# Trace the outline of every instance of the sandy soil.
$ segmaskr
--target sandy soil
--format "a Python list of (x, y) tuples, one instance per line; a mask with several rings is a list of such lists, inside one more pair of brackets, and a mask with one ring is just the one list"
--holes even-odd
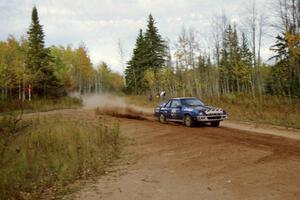
[[(190, 128), (175, 123), (161, 124), (155, 121), (147, 120), (138, 120), (122, 118), (111, 118), (111, 120), (120, 120), (122, 134), (129, 138), (128, 143), (121, 158), (111, 172), (94, 182), (86, 184), (81, 190), (64, 199), (83, 199), (92, 200), (96, 199), (115, 200), (144, 200), (153, 199), (157, 200), (210, 199), (265, 199), (276, 200), (300, 199), (300, 144), (299, 140), (268, 134), (255, 133), (248, 131), (249, 126), (243, 126), (240, 131), (237, 126), (230, 128), (230, 123), (224, 123), (223, 127), (215, 128), (205, 126)], [(256, 130), (251, 125), (249, 130)]]
[(300, 140), (300, 130), (298, 129), (284, 127), (271, 125), (265, 124), (257, 124), (249, 122), (245, 122), (229, 121), (227, 120), (221, 123), (223, 127), (226, 127), (241, 130), (245, 131), (249, 131), (262, 134), (266, 134), (273, 135), (290, 138), (293, 139)]

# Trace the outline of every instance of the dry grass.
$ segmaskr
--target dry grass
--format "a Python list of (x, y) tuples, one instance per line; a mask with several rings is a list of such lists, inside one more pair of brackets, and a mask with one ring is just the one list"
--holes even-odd
[(2, 103), (0, 103), (0, 113), (5, 113), (13, 111), (17, 111), (23, 109), (25, 113), (34, 112), (44, 112), (53, 110), (66, 109), (80, 108), (82, 105), (82, 100), (78, 98), (72, 97), (62, 97), (64, 98), (54, 99), (35, 99), (31, 101), (25, 101), (23, 102), (19, 100), (13, 100), (8, 102)]
[(257, 123), (261, 123), (296, 128), (300, 128), (300, 99), (290, 99), (282, 97), (266, 96), (262, 99), (262, 102), (257, 101), (252, 99), (248, 96), (240, 96), (230, 95), (232, 96), (222, 97), (219, 99), (212, 99), (214, 100), (207, 99), (206, 103), (207, 102), (216, 106), (224, 108), (229, 114), (229, 119), (240, 121), (247, 121)]
[(120, 140), (119, 135), (119, 124), (105, 125), (103, 121), (89, 122), (85, 119), (76, 120), (76, 116), (70, 116), (61, 114), (57, 115), (45, 116), (25, 121), (32, 125), (24, 129), (7, 145), (5, 142), (6, 133), (4, 128), (0, 130), (0, 147), (3, 153), (0, 159), (0, 199), (40, 199), (43, 195), (47, 194), (51, 197), (58, 198), (56, 195), (63, 191), (64, 187), (75, 180), (90, 177), (91, 175), (104, 173), (105, 168), (110, 164), (113, 159), (118, 157)]

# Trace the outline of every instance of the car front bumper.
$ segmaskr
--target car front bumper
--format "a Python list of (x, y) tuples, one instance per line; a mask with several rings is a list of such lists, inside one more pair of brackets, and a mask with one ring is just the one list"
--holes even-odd
[(197, 121), (200, 122), (208, 122), (217, 121), (221, 121), (227, 119), (227, 115), (216, 115), (210, 116), (204, 115), (202, 116), (197, 116)]

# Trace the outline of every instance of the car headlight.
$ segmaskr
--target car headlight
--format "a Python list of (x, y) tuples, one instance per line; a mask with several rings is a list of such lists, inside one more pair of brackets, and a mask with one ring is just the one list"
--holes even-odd
[(201, 116), (205, 115), (204, 112), (200, 111), (198, 115)]

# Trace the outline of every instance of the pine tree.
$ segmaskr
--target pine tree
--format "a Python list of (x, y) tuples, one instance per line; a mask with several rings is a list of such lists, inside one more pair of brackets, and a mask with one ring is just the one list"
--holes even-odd
[(145, 35), (145, 41), (146, 45), (145, 54), (145, 62), (147, 67), (151, 68), (154, 72), (156, 83), (155, 82), (157, 92), (158, 92), (160, 83), (158, 81), (159, 79), (157, 74), (160, 69), (166, 64), (166, 59), (168, 55), (166, 42), (164, 41), (158, 32), (158, 28), (155, 26), (155, 22), (151, 14), (150, 14), (148, 19), (148, 23)]
[(144, 36), (142, 30), (140, 29), (138, 36), (136, 40), (135, 49), (134, 47), (132, 59), (127, 63), (127, 67), (125, 71), (126, 85), (128, 91), (133, 92), (136, 94), (140, 93), (142, 91), (146, 88), (144, 77), (146, 69), (145, 55), (146, 45)]
[[(284, 87), (283, 87), (286, 92), (286, 95), (291, 96), (300, 96), (300, 39), (300, 34), (287, 32), (277, 36), (276, 39), (276, 43), (270, 48), (277, 54), (270, 59), (275, 58), (278, 63), (273, 66), (273, 69), (274, 72), (271, 73), (271, 77), (268, 79), (274, 79), (273, 82), (278, 81), (279, 77), (285, 77), (287, 78), (280, 79), (281, 83)], [(281, 88), (273, 88), (272, 91), (277, 91), (282, 90)], [(278, 87), (278, 84), (274, 84), (273, 87)], [(275, 74), (274, 75), (275, 71), (282, 74)], [(269, 81), (270, 84), (273, 81)], [(285, 69), (280, 69), (281, 68), (287, 68)], [(280, 68), (278, 69), (274, 69), (275, 68)], [(269, 88), (272, 86), (268, 86)]]
[(239, 63), (239, 75), (238, 75), (240, 83), (242, 88), (241, 88), (243, 92), (250, 92), (251, 84), (251, 76), (252, 58), (252, 54), (249, 48), (249, 46), (246, 37), (244, 33), (242, 33), (241, 45), (239, 48), (239, 58), (240, 56)]
[(228, 26), (225, 31), (223, 37), (223, 46), (221, 50), (220, 69), (219, 67), (220, 73), (220, 77), (221, 93), (227, 93), (232, 92), (232, 57), (233, 53), (232, 42), (232, 37), (233, 33), (231, 25), (228, 25)]
[(49, 64), (51, 60), (50, 54), (50, 50), (47, 48), (45, 48), (44, 36), (45, 36), (41, 25), (40, 25), (37, 8), (35, 6), (32, 11), (32, 20), (31, 24), (27, 33), (28, 35), (28, 47), (26, 61), (26, 67), (32, 72), (33, 76), (29, 84), (31, 84), (35, 93), (39, 96), (54, 96), (61, 95), (63, 91), (62, 85), (54, 75), (54, 71), (51, 65)]

